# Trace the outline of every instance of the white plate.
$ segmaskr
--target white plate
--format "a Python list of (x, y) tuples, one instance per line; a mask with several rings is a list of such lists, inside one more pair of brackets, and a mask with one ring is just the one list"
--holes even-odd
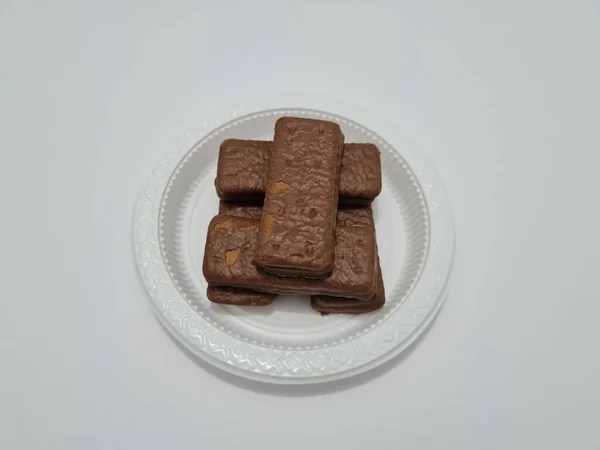
[[(406, 349), (429, 324), (443, 303), (452, 262), (454, 242), (451, 210), (442, 183), (422, 155), (379, 121), (345, 106), (291, 99), (274, 102), (261, 102), (253, 107), (241, 106), (213, 123), (204, 122), (162, 158), (141, 190), (135, 214), (134, 241), (139, 268), (158, 318), (181, 343), (205, 361), (234, 374), (259, 381), (293, 384), (315, 383), (345, 378), (376, 367)], [(321, 118), (339, 123), (348, 142), (372, 142), (381, 149), (384, 181), (382, 193), (374, 203), (374, 209), (381, 264), (386, 290), (386, 306), (379, 311), (358, 316), (342, 315), (321, 316), (310, 308), (307, 296), (279, 296), (272, 307), (237, 307), (212, 304), (205, 296), (206, 284), (201, 271), (205, 237), (208, 223), (219, 207), (214, 182), (219, 143), (228, 138), (271, 139), (275, 120), (284, 115)]]

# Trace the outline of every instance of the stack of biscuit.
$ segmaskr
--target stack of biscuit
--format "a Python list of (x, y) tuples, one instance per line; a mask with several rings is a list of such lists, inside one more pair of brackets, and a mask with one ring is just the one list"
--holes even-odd
[(268, 306), (274, 302), (278, 294), (310, 294), (312, 308), (323, 314), (336, 313), (358, 314), (377, 310), (385, 304), (385, 293), (379, 261), (371, 203), (380, 194), (382, 183), (379, 149), (373, 144), (344, 144), (344, 136), (339, 126), (333, 122), (295, 117), (283, 117), (276, 121), (273, 142), (230, 139), (221, 143), (215, 184), (220, 201), (219, 214), (212, 219), (208, 229), (203, 266), (203, 273), (208, 283), (207, 296), (211, 302), (242, 306)]

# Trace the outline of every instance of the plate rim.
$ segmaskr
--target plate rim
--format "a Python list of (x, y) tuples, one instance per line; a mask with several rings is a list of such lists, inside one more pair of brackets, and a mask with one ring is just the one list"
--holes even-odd
[[(256, 381), (279, 384), (308, 384), (329, 382), (358, 375), (385, 363), (402, 353), (427, 329), (439, 311), (446, 297), (454, 258), (454, 227), (451, 208), (444, 184), (435, 169), (418, 147), (401, 135), (380, 118), (360, 108), (341, 101), (287, 93), (275, 99), (244, 103), (239, 103), (219, 114), (211, 113), (212, 120), (202, 120), (171, 147), (155, 166), (150, 177), (145, 180), (137, 198), (133, 224), (134, 250), (140, 275), (145, 286), (154, 313), (162, 325), (191, 353), (208, 363), (231, 374)], [(193, 344), (181, 331), (183, 323), (190, 318), (178, 317), (167, 317), (165, 308), (161, 308), (161, 304), (171, 305), (169, 295), (157, 293), (156, 279), (151, 279), (145, 272), (149, 258), (158, 256), (158, 262), (153, 260), (166, 271), (166, 266), (161, 254), (159, 240), (160, 206), (174, 171), (189, 150), (219, 127), (246, 115), (277, 109), (310, 109), (329, 113), (348, 119), (377, 133), (407, 162), (421, 186), (430, 219), (430, 242), (436, 244), (443, 258), (439, 258), (442, 264), (436, 279), (440, 281), (432, 306), (404, 339), (383, 353), (359, 364), (325, 374), (307, 375), (274, 374), (238, 367), (229, 360), (224, 360)], [(154, 226), (156, 233), (154, 241), (141, 231), (141, 224), (147, 218), (146, 203), (152, 197), (159, 207), (154, 211)], [(433, 234), (435, 218), (431, 217), (432, 201), (435, 206), (435, 215), (440, 216), (445, 238), (439, 242)], [(171, 277), (166, 277), (172, 285), (168, 294), (191, 309), (191, 307), (175, 287)], [(365, 339), (401, 311), (402, 306), (397, 312), (358, 339)], [(423, 269), (423, 273), (431, 263), (432, 246), (430, 244)], [(309, 351), (289, 349), (280, 351), (305, 354)], [(226, 334), (212, 325), (205, 323), (217, 333)], [(423, 183), (423, 175), (428, 179), (428, 183)], [(149, 242), (151, 249), (142, 247)], [(415, 294), (415, 288), (406, 300)], [(239, 341), (240, 345), (245, 346), (247, 342)]]

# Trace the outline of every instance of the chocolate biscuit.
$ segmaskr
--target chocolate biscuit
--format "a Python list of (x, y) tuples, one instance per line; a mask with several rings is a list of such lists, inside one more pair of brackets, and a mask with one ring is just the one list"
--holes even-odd
[(241, 306), (270, 306), (277, 295), (275, 294), (252, 291), (247, 289), (230, 287), (216, 286), (209, 285), (207, 289), (207, 297), (211, 302), (221, 304)]
[(374, 220), (373, 211), (370, 206), (344, 205), (339, 207), (337, 214), (337, 225), (346, 226), (366, 226), (372, 228), (374, 231)]
[(368, 205), (380, 194), (382, 187), (382, 180), (380, 156), (378, 148), (372, 144), (353, 143), (349, 144), (345, 144), (339, 181), (340, 201), (345, 204)]
[(290, 117), (277, 119), (268, 172), (264, 203), (256, 257), (256, 264), (267, 272), (285, 276), (303, 276), (309, 278), (323, 278), (331, 274), (334, 264), (336, 217), (338, 202), (338, 184), (344, 137), (338, 125), (327, 121)]
[(296, 277), (281, 277), (259, 271), (254, 261), (260, 226), (260, 220), (229, 216), (216, 216), (209, 224), (203, 264), (203, 273), (209, 285), (235, 287), (270, 293), (327, 295), (354, 298), (364, 301), (371, 299), (375, 288), (376, 248), (374, 228), (365, 226), (339, 226), (336, 230), (335, 263), (331, 276), (326, 279), (308, 279)]
[(258, 205), (251, 205), (246, 203), (225, 201), (221, 200), (219, 203), (219, 215), (226, 215), (249, 218), (256, 219), (260, 219), (262, 215), (262, 204)]
[[(241, 305), (269, 305), (273, 300), (274, 294), (259, 292), (241, 288), (209, 286), (208, 298), (218, 303)], [(372, 211), (370, 207), (341, 206), (337, 214), (337, 226), (351, 226), (360, 225), (374, 227)], [(372, 298), (367, 302), (359, 300), (346, 298), (323, 296), (313, 296), (313, 308), (320, 311), (319, 306), (323, 309), (327, 307), (329, 299), (335, 300), (337, 308), (343, 305), (338, 302), (343, 301), (346, 307), (351, 306), (356, 313), (362, 312), (359, 307), (364, 303), (363, 309), (367, 312), (377, 309), (378, 299)], [(221, 201), (219, 205), (219, 214), (258, 219), (261, 215), (262, 205), (249, 205), (240, 203)], [(383, 289), (382, 281), (379, 277), (377, 289)]]
[[(253, 291), (248, 289), (233, 287), (209, 285), (207, 289), (207, 296), (209, 300), (215, 303), (240, 306), (269, 306), (277, 296), (277, 294)], [(219, 203), (219, 215), (226, 215), (246, 218), (250, 218), (259, 220), (262, 214), (262, 205), (253, 205), (240, 202), (234, 202), (221, 200)]]
[(217, 176), (215, 180), (215, 186), (220, 199), (231, 200), (262, 203), (264, 196), (264, 186), (272, 142), (264, 141), (230, 139), (223, 141), (220, 147), (217, 168)]
[[(259, 292), (241, 288), (209, 285), (207, 289), (207, 296), (209, 300), (215, 303), (242, 306), (270, 306), (278, 294)], [(260, 219), (262, 212), (262, 205), (251, 205), (239, 202), (232, 202), (221, 200), (219, 203), (219, 214), (256, 219)]]
[(369, 301), (362, 301), (352, 298), (346, 298), (318, 295), (311, 296), (311, 307), (322, 314), (338, 313), (349, 314), (358, 314), (370, 312), (380, 309), (385, 303), (385, 290), (381, 271), (378, 260), (377, 269), (377, 277), (375, 293)]
[[(258, 203), (262, 203), (264, 196), (270, 151), (273, 142), (229, 139), (221, 144), (218, 161), (217, 178), (215, 182), (219, 197), (226, 200)], [(382, 185), (380, 153), (376, 145), (365, 143), (344, 144), (339, 183), (339, 204), (359, 204), (368, 205), (380, 194)]]

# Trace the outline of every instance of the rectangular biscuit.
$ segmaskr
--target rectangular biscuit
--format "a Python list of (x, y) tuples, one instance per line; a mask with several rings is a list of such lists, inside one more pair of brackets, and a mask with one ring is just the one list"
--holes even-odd
[(221, 304), (241, 306), (268, 306), (272, 304), (277, 295), (276, 294), (252, 291), (247, 289), (230, 287), (216, 286), (209, 285), (207, 289), (207, 297), (211, 302)]
[(224, 141), (220, 146), (215, 183), (217, 193), (221, 199), (249, 202), (262, 202), (264, 198), (264, 189), (272, 141), (260, 141), (229, 139)]
[(346, 145), (345, 143), (339, 182), (340, 200), (343, 204), (368, 205), (380, 194), (382, 187), (382, 178), (380, 156), (379, 150), (374, 144), (360, 143), (351, 143)]
[[(229, 139), (221, 144), (219, 154), (217, 172), (215, 183), (219, 197), (224, 200), (263, 203), (268, 165), (272, 141), (260, 141)], [(380, 194), (382, 187), (382, 181), (380, 155), (379, 149), (375, 145), (367, 143), (352, 143), (344, 145), (339, 182), (339, 204), (357, 204), (368, 205)]]
[[(209, 300), (215, 303), (242, 306), (269, 306), (277, 296), (277, 294), (253, 291), (248, 289), (222, 286), (215, 286), (209, 285), (207, 289), (207, 296)], [(240, 202), (233, 202), (221, 200), (219, 203), (219, 214), (240, 217), (251, 218), (259, 220), (262, 214), (262, 204), (258, 205), (253, 205)]]
[[(324, 314), (335, 313), (358, 314), (374, 311), (381, 308), (385, 303), (385, 290), (381, 271), (379, 263), (379, 257), (377, 257), (377, 276), (375, 292), (372, 298), (368, 302), (361, 301), (351, 298), (317, 295), (311, 296), (311, 306), (316, 310)], [(374, 219), (371, 207), (343, 206), (338, 211), (337, 219), (338, 221), (338, 226), (362, 226), (374, 228)]]
[(354, 298), (366, 301), (372, 298), (375, 287), (376, 249), (374, 228), (361, 226), (339, 226), (336, 230), (335, 263), (331, 276), (326, 279), (308, 279), (296, 277), (281, 277), (260, 271), (254, 261), (260, 225), (260, 221), (254, 219), (219, 215), (212, 219), (208, 229), (203, 265), (203, 274), (210, 285), (243, 288), (262, 292), (288, 294), (318, 294)]
[(358, 314), (370, 312), (380, 309), (385, 303), (385, 289), (381, 271), (378, 260), (377, 267), (377, 278), (375, 292), (370, 301), (362, 301), (352, 298), (348, 298), (319, 295), (315, 295), (311, 296), (311, 307), (322, 314), (338, 313), (349, 314)]
[[(219, 303), (235, 305), (271, 305), (275, 294), (254, 291), (242, 288), (209, 286), (207, 292), (209, 300)], [(360, 300), (336, 297), (320, 296), (312, 296), (313, 308), (325, 314), (330, 300), (336, 301), (334, 307), (341, 307), (340, 301), (344, 301), (345, 308), (352, 307), (352, 312), (369, 312), (379, 308), (382, 304), (378, 306), (385, 294), (375, 297), (366, 302)], [(374, 227), (374, 222), (371, 207), (347, 207), (341, 206), (337, 214), (337, 226), (351, 226), (360, 225)], [(259, 219), (262, 211), (262, 205), (250, 205), (242, 203), (219, 201), (219, 214), (241, 217)], [(377, 289), (383, 289), (383, 282), (379, 274)], [(358, 307), (364, 303), (363, 308)]]
[(262, 218), (255, 263), (264, 270), (279, 275), (324, 278), (332, 272), (334, 264), (336, 218), (338, 202), (338, 185), (344, 137), (338, 125), (327, 121), (290, 117), (277, 119), (268, 172)]

